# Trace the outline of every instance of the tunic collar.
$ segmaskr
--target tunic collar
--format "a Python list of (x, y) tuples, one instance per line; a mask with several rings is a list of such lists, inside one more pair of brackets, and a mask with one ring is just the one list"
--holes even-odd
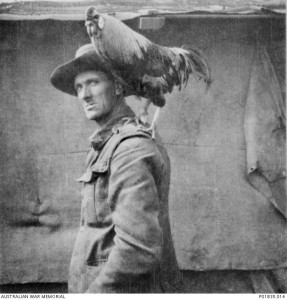
[(134, 112), (132, 111), (130, 107), (126, 105), (127, 106), (125, 106), (102, 127), (101, 128), (96, 130), (89, 138), (91, 145), (95, 151), (99, 150), (116, 131), (117, 128), (121, 126), (126, 122), (128, 118), (131, 118), (135, 116)]

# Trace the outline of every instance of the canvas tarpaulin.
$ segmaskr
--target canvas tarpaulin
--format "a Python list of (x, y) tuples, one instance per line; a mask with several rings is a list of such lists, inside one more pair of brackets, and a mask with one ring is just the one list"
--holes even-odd
[[(182, 118), (186, 123), (186, 136), (192, 137), (193, 143), (187, 152), (184, 146), (171, 146), (171, 154), (173, 165), (172, 182), (177, 183), (171, 191), (172, 206), (171, 211), (176, 249), (180, 266), (182, 270), (249, 269), (268, 269), (286, 267), (286, 221), (270, 202), (249, 183), (247, 174), (246, 148), (244, 130), (245, 113), (248, 108), (247, 96), (249, 88), (255, 83), (251, 78), (252, 66), (257, 54), (257, 45), (222, 44), (216, 43), (212, 50), (218, 53), (222, 53), (222, 61), (217, 59), (213, 61), (212, 68), (214, 81), (211, 89), (200, 104), (193, 106), (193, 110), (200, 116), (200, 120), (193, 114), (189, 117), (187, 112), (192, 112), (186, 106)], [(276, 72), (285, 64), (279, 53), (270, 51), (272, 58), (277, 57)], [(198, 121), (198, 130), (188, 134), (187, 130), (195, 129), (191, 124)], [(177, 160), (172, 159), (180, 156), (183, 158)]]
[(272, 202), (279, 211), (287, 218), (286, 178), (286, 104), (281, 92), (280, 86), (275, 72), (267, 52), (264, 47), (258, 47), (252, 67), (251, 74), (250, 85), (245, 108), (245, 131), (247, 154), (247, 164), (249, 181), (268, 199)]

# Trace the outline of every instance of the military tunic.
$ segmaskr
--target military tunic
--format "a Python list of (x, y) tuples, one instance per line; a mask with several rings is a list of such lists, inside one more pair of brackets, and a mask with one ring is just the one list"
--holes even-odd
[[(92, 146), (88, 154), (85, 174), (77, 180), (82, 183), (82, 199), (81, 222), (70, 266), (69, 277), (69, 293), (136, 293), (172, 291), (171, 286), (168, 282), (167, 270), (164, 270), (165, 278), (160, 279), (162, 270), (166, 268), (167, 264), (163, 262), (165, 256), (168, 263), (168, 271), (172, 272), (176, 266), (171, 264), (174, 260), (168, 219), (167, 204), (170, 171), (168, 157), (163, 147), (155, 142), (146, 128), (134, 122), (132, 111), (128, 107), (102, 129), (94, 133), (90, 138)], [(168, 248), (163, 256), (163, 247)]]

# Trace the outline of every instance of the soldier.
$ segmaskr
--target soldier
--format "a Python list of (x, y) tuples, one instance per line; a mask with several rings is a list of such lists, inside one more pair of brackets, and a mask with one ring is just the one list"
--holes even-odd
[(103, 63), (91, 44), (82, 47), (77, 51), (75, 59), (55, 69), (51, 76), (51, 82), (58, 89), (71, 95), (77, 96), (88, 119), (96, 122), (99, 127), (90, 138), (91, 146), (87, 157), (85, 174), (77, 180), (83, 184), (82, 198), (81, 222), (72, 257), (69, 272), (69, 293), (130, 293), (171, 292), (176, 291), (179, 283), (177, 279), (178, 271), (176, 266), (168, 219), (168, 196), (170, 169), (168, 156), (163, 146), (151, 139), (151, 135), (146, 127), (135, 122), (135, 115), (125, 101), (124, 90), (117, 80)]

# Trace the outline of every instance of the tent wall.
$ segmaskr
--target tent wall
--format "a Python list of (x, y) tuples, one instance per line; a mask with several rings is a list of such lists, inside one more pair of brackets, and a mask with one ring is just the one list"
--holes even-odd
[[(287, 266), (286, 239), (286, 222), (269, 201), (249, 184), (246, 177), (246, 154), (243, 124), (244, 112), (252, 62), (258, 44), (266, 46), (281, 85), (281, 91), (285, 98), (285, 51), (277, 51), (277, 45), (285, 45), (285, 18), (276, 16), (258, 17), (187, 18), (167, 18), (162, 29), (142, 31), (138, 30), (139, 18), (125, 22), (134, 29), (141, 32), (153, 41), (166, 46), (178, 46), (189, 44), (202, 51), (211, 67), (213, 80), (211, 88), (206, 92), (203, 83), (192, 80), (181, 92), (175, 91), (167, 97), (167, 103), (160, 116), (158, 128), (170, 156), (172, 167), (170, 198), (170, 213), (172, 233), (179, 267), (184, 270), (265, 269)], [(49, 82), (49, 76), (56, 66), (72, 59), (77, 48), (89, 42), (83, 22), (45, 20), (41, 21), (1, 21), (0, 43), (1, 133), (0, 159), (1, 163), (1, 204), (0, 283), (47, 282), (63, 282), (67, 280), (67, 270), (79, 222), (80, 206), (80, 186), (74, 181), (82, 174), (88, 143), (87, 138), (95, 129), (95, 124), (87, 121), (77, 100), (54, 89)], [(127, 101), (136, 111), (141, 104), (132, 97)]]

